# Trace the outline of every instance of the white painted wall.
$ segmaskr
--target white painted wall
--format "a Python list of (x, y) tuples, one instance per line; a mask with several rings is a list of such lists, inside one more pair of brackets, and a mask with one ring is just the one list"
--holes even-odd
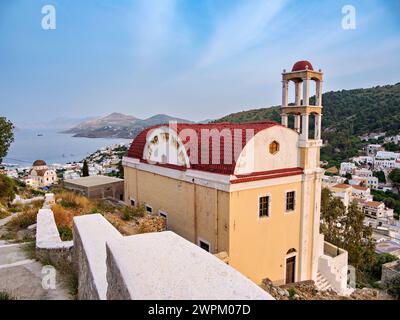
[[(294, 130), (280, 126), (273, 126), (258, 133), (249, 141), (240, 154), (235, 169), (235, 174), (246, 174), (254, 172), (266, 171), (287, 168), (300, 167), (300, 155), (298, 146), (299, 136)], [(276, 140), (279, 144), (279, 151), (275, 154), (271, 154), (269, 151), (269, 144)]]

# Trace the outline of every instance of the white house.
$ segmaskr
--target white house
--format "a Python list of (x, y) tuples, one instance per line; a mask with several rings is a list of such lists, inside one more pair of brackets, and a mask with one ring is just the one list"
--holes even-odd
[(342, 162), (340, 166), (340, 175), (344, 175), (348, 173), (352, 174), (355, 169), (357, 169), (357, 168), (355, 164), (351, 162)]

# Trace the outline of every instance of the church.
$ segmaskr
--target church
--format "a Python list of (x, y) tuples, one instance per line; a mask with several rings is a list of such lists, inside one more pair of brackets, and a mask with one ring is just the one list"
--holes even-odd
[(29, 176), (31, 183), (32, 186), (37, 187), (46, 187), (51, 185), (57, 182), (57, 175), (55, 171), (55, 170), (49, 168), (44, 160), (37, 160), (33, 162), (32, 168), (29, 172)]
[[(189, 124), (185, 123), (172, 123), (150, 127), (141, 132), (134, 140), (123, 162), (125, 177), (125, 201), (131, 206), (144, 205), (148, 214), (159, 215), (166, 219), (167, 228), (213, 254), (225, 254), (227, 263), (259, 285), (266, 277), (278, 285), (313, 279), (320, 289), (332, 288), (340, 294), (348, 294), (347, 281), (347, 252), (324, 241), (324, 236), (320, 232), (320, 212), (321, 180), (324, 172), (320, 167), (322, 100), (323, 74), (321, 70), (315, 71), (309, 61), (298, 61), (289, 72), (282, 70), (282, 96), (281, 123), (274, 122)], [(294, 103), (289, 103), (289, 90), (294, 90)]]

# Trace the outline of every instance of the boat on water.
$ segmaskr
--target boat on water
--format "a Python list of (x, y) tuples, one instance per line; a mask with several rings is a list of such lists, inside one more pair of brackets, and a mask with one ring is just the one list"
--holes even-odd
[(38, 133), (37, 135), (38, 137), (42, 137), (44, 135), (42, 133)]

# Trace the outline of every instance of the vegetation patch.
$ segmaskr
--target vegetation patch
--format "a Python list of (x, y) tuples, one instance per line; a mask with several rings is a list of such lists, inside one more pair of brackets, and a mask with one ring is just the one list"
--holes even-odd
[(0, 301), (15, 300), (17, 300), (14, 297), (7, 292), (5, 291), (0, 291)]

